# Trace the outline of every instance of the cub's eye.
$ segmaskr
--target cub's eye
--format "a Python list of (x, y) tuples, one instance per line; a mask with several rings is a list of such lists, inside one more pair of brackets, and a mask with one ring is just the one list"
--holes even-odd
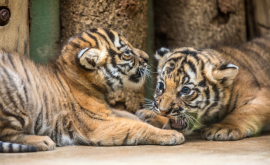
[(157, 86), (157, 94), (159, 95), (163, 93), (164, 91), (164, 89), (165, 87), (163, 82), (159, 82)]
[(191, 91), (191, 89), (187, 87), (183, 87), (181, 91), (181, 93), (186, 95), (190, 93)]
[(124, 52), (124, 53), (126, 56), (130, 56), (132, 53), (133, 52), (129, 49), (126, 49)]

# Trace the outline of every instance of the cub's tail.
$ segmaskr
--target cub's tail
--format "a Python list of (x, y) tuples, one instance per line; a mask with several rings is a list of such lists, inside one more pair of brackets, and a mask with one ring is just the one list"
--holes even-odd
[(25, 145), (12, 143), (6, 142), (4, 142), (0, 141), (0, 153), (11, 153), (26, 152), (36, 152), (39, 150), (36, 148), (38, 147)]

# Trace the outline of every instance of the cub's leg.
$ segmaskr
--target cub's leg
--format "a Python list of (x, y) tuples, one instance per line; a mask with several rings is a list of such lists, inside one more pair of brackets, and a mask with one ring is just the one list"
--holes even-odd
[(167, 129), (172, 129), (170, 125), (170, 123), (169, 119), (163, 116), (158, 115), (154, 112), (151, 110), (138, 110), (136, 113), (137, 116), (143, 121), (158, 128)]
[(0, 106), (0, 141), (8, 142), (13, 143), (23, 144), (25, 145), (37, 147), (38, 150), (41, 151), (53, 150), (55, 147), (55, 143), (47, 136), (43, 136), (29, 135), (25, 133), (29, 131), (27, 131), (31, 125), (30, 123), (32, 123), (27, 115), (27, 113), (22, 110), (19, 112), (15, 112), (8, 109), (3, 108), (3, 106)]
[(253, 100), (249, 103), (245, 105), (241, 106), (237, 108), (231, 113), (222, 121), (220, 123), (214, 124), (209, 127), (204, 129), (202, 132), (202, 136), (204, 139), (211, 140), (239, 140), (244, 138), (247, 137), (258, 134), (265, 125), (270, 122), (270, 109), (269, 111), (270, 106), (268, 102), (267, 98), (258, 98), (254, 100)]
[(56, 146), (56, 145), (52, 140), (51, 138), (47, 136), (42, 136), (30, 135), (20, 134), (19, 131), (17, 135), (16, 132), (13, 136), (13, 134), (8, 135), (1, 139), (1, 140), (6, 141), (12, 143), (16, 143), (26, 145), (31, 148), (36, 147), (38, 151), (47, 151), (54, 150)]
[(55, 148), (55, 143), (47, 136), (42, 136), (28, 135), (31, 126), (32, 126), (33, 122), (30, 118), (36, 118), (35, 113), (38, 114), (35, 110), (29, 112), (29, 106), (31, 107), (29, 103), (33, 96), (31, 90), (20, 76), (11, 69), (1, 68), (0, 66), (0, 82), (2, 86), (0, 89), (0, 141), (7, 142), (22, 144), (37, 147), (39, 151), (52, 150)]
[(122, 110), (120, 110), (112, 108), (111, 110), (113, 114), (114, 114), (118, 117), (122, 117), (127, 118), (134, 120), (140, 121), (140, 119), (135, 115), (129, 112)]
[(112, 120), (105, 121), (98, 123), (99, 127), (95, 129), (96, 130), (90, 133), (89, 132), (90, 142), (96, 145), (132, 145), (145, 144), (168, 145), (175, 145), (180, 144), (184, 142), (184, 136), (180, 133), (174, 130), (163, 130), (152, 126), (146, 123), (129, 119), (119, 117), (119, 118), (116, 117)]

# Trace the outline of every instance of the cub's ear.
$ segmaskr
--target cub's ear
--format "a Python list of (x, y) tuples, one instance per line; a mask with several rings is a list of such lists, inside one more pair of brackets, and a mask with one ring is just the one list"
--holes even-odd
[(167, 48), (163, 47), (159, 49), (156, 51), (155, 57), (158, 61), (161, 60), (166, 53), (170, 52), (171, 51)]
[(78, 58), (80, 65), (87, 69), (92, 70), (96, 69), (99, 64), (100, 66), (100, 64), (102, 57), (102, 52), (100, 50), (93, 48), (87, 48), (80, 50), (77, 57), (78, 57)]
[(238, 73), (238, 67), (236, 65), (229, 63), (225, 64), (223, 64), (212, 72), (213, 78), (218, 81), (225, 86), (230, 86), (233, 82), (234, 79)]
[(162, 47), (161, 49), (160, 47), (160, 49), (156, 51), (155, 57), (158, 61), (158, 65), (157, 70), (159, 74), (160, 74), (162, 70), (164, 65), (169, 57), (171, 53), (170, 53), (171, 51), (167, 48)]

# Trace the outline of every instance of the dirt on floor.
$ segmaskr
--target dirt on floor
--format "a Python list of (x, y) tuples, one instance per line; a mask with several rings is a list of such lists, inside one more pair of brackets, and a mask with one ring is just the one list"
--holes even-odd
[(176, 146), (164, 146), (150, 145), (130, 146), (104, 147), (82, 146), (76, 146), (58, 147), (53, 151), (32, 153), (10, 154), (0, 154), (0, 165), (28, 165), (32, 164), (41, 165), (53, 164), (60, 165), (69, 165), (73, 164), (77, 165), (96, 164), (103, 164), (110, 165), (119, 164), (142, 165), (146, 164), (163, 165), (174, 165), (178, 164), (185, 165), (183, 164), (194, 165), (208, 165), (215, 164), (220, 165), (225, 164), (234, 165), (270, 165), (270, 131), (257, 137), (252, 137), (237, 141), (208, 141), (202, 140), (199, 134), (196, 134), (186, 138), (186, 142), (184, 144)]

